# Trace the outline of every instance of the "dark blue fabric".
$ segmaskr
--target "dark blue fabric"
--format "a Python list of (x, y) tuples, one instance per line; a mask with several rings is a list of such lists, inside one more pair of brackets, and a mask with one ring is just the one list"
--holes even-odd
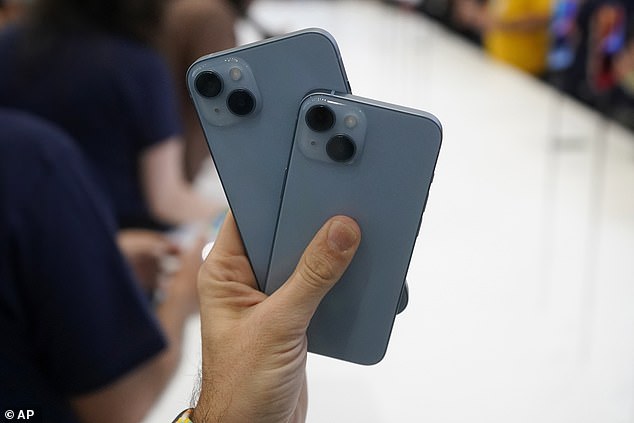
[(123, 226), (131, 226), (125, 223), (149, 219), (149, 212), (140, 186), (139, 157), (144, 150), (170, 137), (181, 133), (181, 129), (172, 78), (164, 61), (154, 50), (126, 39), (97, 34), (66, 34), (52, 38), (34, 37), (22, 27), (12, 26), (0, 33), (0, 106), (15, 108), (30, 112), (58, 125), (76, 141), (94, 168), (97, 180), (113, 207), (119, 223)]
[(34, 408), (43, 413), (46, 422), (75, 422), (67, 402), (67, 397), (92, 391), (111, 382), (159, 352), (166, 345), (159, 326), (115, 243), (115, 222), (87, 172), (81, 155), (69, 139), (58, 130), (23, 114), (0, 109), (0, 340), (0, 409)]

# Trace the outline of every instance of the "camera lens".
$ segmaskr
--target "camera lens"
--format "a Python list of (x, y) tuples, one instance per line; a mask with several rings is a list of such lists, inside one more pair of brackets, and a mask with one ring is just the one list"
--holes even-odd
[(307, 124), (313, 131), (317, 132), (321, 132), (325, 131), (333, 127), (335, 121), (335, 117), (332, 111), (328, 107), (321, 105), (317, 105), (310, 108), (307, 113), (305, 119)]
[(244, 116), (252, 112), (255, 107), (255, 100), (253, 96), (249, 91), (242, 89), (239, 89), (232, 91), (228, 97), (227, 102), (228, 107), (231, 112), (239, 116)]
[(197, 91), (203, 96), (208, 98), (212, 98), (217, 96), (222, 90), (222, 80), (215, 72), (207, 71), (202, 72), (196, 77), (195, 84)]
[(326, 151), (328, 155), (333, 161), (340, 162), (347, 162), (351, 160), (355, 154), (356, 148), (354, 141), (346, 135), (336, 135), (329, 140), (326, 146)]

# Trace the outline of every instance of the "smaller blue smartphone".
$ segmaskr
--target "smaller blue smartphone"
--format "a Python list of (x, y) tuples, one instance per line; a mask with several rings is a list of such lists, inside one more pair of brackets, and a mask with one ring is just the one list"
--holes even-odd
[(379, 362), (385, 354), (412, 253), (422, 218), (441, 145), (442, 132), (440, 122), (429, 113), (345, 94), (315, 93), (306, 96), (301, 104), (282, 199), (265, 288), (268, 295), (278, 289), (290, 276), (309, 242), (326, 220), (335, 215), (346, 215), (356, 220), (362, 230), (362, 240), (356, 255), (342, 278), (322, 301), (308, 328), (308, 349), (312, 352), (360, 364), (373, 364)]

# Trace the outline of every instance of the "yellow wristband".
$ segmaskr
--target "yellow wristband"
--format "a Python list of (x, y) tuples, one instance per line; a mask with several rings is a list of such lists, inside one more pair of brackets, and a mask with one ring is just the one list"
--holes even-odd
[(171, 423), (192, 423), (194, 422), (190, 419), (191, 413), (192, 415), (193, 409), (192, 408), (185, 410), (177, 416), (175, 420)]

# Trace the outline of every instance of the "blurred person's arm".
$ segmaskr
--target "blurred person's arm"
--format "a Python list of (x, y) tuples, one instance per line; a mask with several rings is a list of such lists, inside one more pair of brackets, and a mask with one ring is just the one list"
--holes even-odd
[(236, 11), (226, 0), (172, 0), (167, 7), (164, 28), (163, 47), (175, 72), (180, 75), (184, 75), (193, 61), (204, 55), (235, 47), (236, 43), (235, 30), (234, 26), (238, 18)]
[(157, 219), (170, 224), (181, 224), (208, 219), (226, 209), (225, 205), (220, 203), (214, 203), (202, 197), (185, 178), (182, 164), (183, 144), (182, 140), (176, 136), (147, 148), (143, 153), (140, 160), (140, 173), (143, 189), (151, 214)]
[(175, 79), (175, 83), (184, 129), (185, 148), (184, 153), (184, 162), (186, 178), (191, 181), (196, 177), (204, 161), (209, 159), (208, 148), (194, 107), (188, 92), (184, 77), (190, 65), (197, 59), (202, 56), (231, 48), (236, 46), (235, 25), (238, 19), (238, 15), (235, 9), (228, 0), (172, 0), (166, 7), (165, 20), (161, 42), (162, 50), (168, 61)]
[[(58, 129), (22, 113), (0, 111), (0, 126), (4, 131), (0, 141), (0, 156), (10, 161), (18, 157), (19, 167), (0, 167), (0, 184), (11, 200), (5, 210), (10, 222), (8, 236), (20, 301), (15, 306), (17, 321), (10, 321), (22, 333), (21, 314), (29, 321), (22, 339), (16, 339), (16, 346), (24, 341), (26, 354), (18, 351), (38, 375), (34, 386), (20, 387), (19, 383), (30, 384), (34, 378), (25, 373), (25, 381), (15, 383), (32, 397), (46, 386), (45, 397), (54, 392), (53, 404), (42, 404), (43, 407), (71, 408), (85, 422), (138, 422), (164, 389), (178, 362), (183, 326), (186, 318), (197, 309), (196, 275), (200, 265), (200, 252), (195, 250), (183, 256), (181, 270), (173, 275), (165, 301), (157, 308), (158, 321), (135, 280), (116, 243), (116, 225), (109, 206), (94, 183), (80, 153), (72, 141)], [(134, 251), (140, 247), (127, 245)]]
[(128, 261), (140, 285), (146, 293), (151, 293), (157, 288), (158, 280), (162, 272), (161, 266), (161, 262), (165, 256), (178, 254), (180, 250), (178, 246), (170, 240), (161, 232), (151, 230), (139, 229), (124, 229), (117, 232), (117, 243), (124, 256)]
[(361, 239), (360, 229), (353, 219), (341, 216), (332, 218), (323, 225), (306, 249), (295, 271), (281, 288), (269, 296), (259, 291), (233, 217), (229, 214), (208, 257), (201, 268), (198, 279), (201, 316), (202, 350), (202, 382), (199, 399), (192, 418), (195, 423), (227, 422), (288, 423), (304, 422), (307, 410), (307, 393), (306, 376), (307, 344), (306, 331), (313, 315), (321, 300), (340, 278), (355, 254)]
[(165, 288), (165, 298), (156, 309), (156, 314), (167, 340), (167, 348), (158, 355), (106, 386), (96, 391), (73, 398), (70, 403), (81, 422), (88, 423), (138, 423), (149, 411), (159, 398), (178, 366), (181, 355), (182, 337), (186, 321), (197, 309), (196, 276), (200, 266), (200, 247), (196, 246), (183, 255), (180, 270), (171, 276)]
[[(132, 146), (135, 152), (138, 179), (145, 204), (151, 217), (162, 223), (176, 225), (209, 219), (226, 208), (223, 201), (215, 203), (198, 194), (185, 176), (183, 166), (183, 152), (184, 142), (182, 136), (183, 131), (174, 78), (165, 59), (155, 49), (143, 48), (136, 51), (135, 61), (128, 71), (130, 81), (125, 91), (124, 112), (129, 115), (132, 133), (136, 143)], [(201, 154), (208, 158), (210, 153), (206, 149)]]

